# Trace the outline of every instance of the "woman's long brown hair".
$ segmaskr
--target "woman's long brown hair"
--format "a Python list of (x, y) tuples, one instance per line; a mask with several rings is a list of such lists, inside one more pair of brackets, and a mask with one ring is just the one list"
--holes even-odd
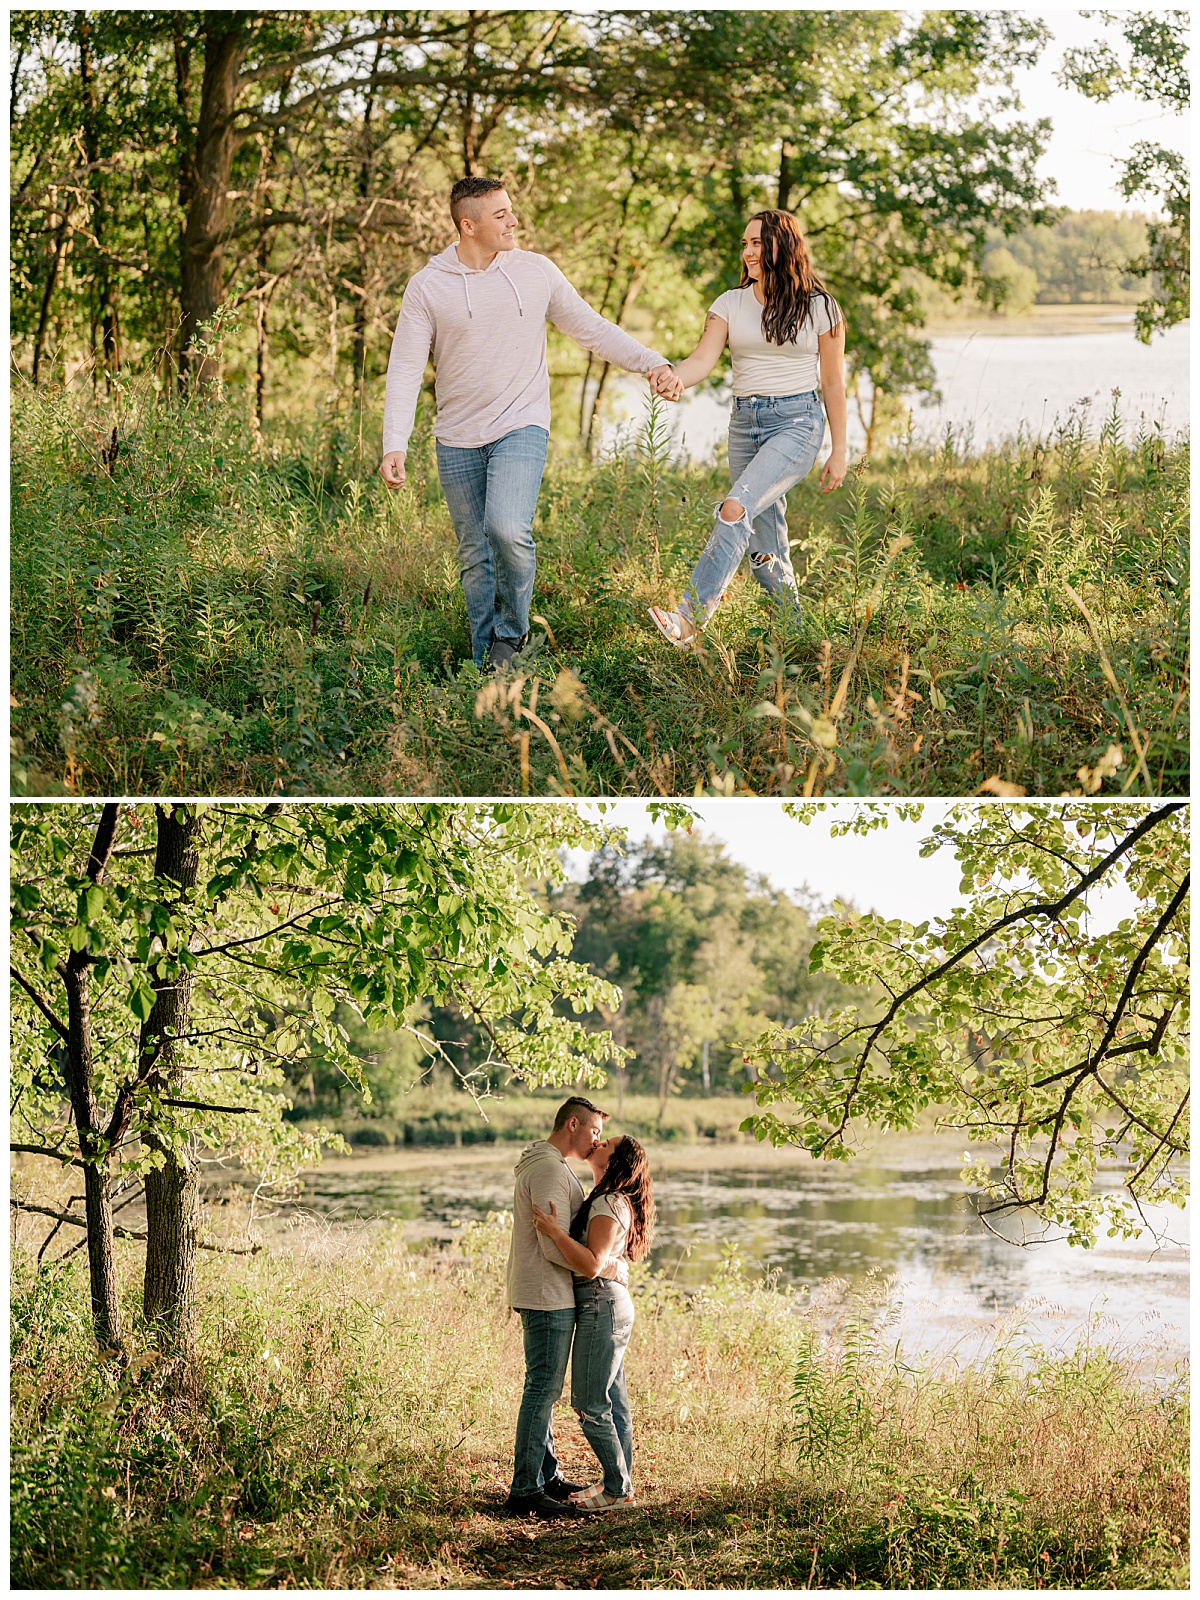
[(626, 1253), (631, 1261), (640, 1261), (648, 1252), (654, 1236), (656, 1211), (652, 1188), (650, 1165), (645, 1150), (637, 1140), (627, 1134), (615, 1144), (605, 1173), (588, 1195), (570, 1230), (572, 1236), (581, 1242), (586, 1241), (591, 1202), (604, 1194), (621, 1194), (630, 1202), (632, 1216), (626, 1243)]
[[(818, 294), (832, 305), (832, 299), (815, 273), (804, 238), (795, 217), (786, 210), (770, 209), (754, 214), (749, 221), (760, 221), (762, 278), (765, 300), (762, 313), (762, 330), (767, 341), (780, 345), (794, 341), (800, 329), (813, 315), (812, 300)], [(740, 288), (752, 284), (743, 260)]]

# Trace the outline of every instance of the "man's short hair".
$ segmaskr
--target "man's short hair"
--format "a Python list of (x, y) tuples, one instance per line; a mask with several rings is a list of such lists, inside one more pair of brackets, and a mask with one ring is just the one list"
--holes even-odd
[(452, 188), (450, 199), (451, 216), (456, 227), (460, 227), (464, 213), (470, 214), (475, 221), (474, 206), (467, 213), (471, 202), (483, 199), (486, 195), (502, 190), (506, 187), (504, 181), (499, 179), (472, 176), (459, 179)]
[(572, 1096), (563, 1103), (556, 1113), (552, 1131), (557, 1134), (572, 1117), (581, 1118), (582, 1113), (594, 1113), (606, 1121), (611, 1114), (603, 1111), (589, 1100), (581, 1096)]

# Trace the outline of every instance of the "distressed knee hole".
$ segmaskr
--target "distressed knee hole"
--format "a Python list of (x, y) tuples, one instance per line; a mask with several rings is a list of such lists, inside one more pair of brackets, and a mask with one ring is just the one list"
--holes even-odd
[(750, 563), (753, 568), (760, 569), (769, 567), (775, 562), (776, 558), (773, 553), (754, 552), (750, 556)]
[(737, 500), (729, 498), (722, 504), (719, 514), (722, 520), (731, 523), (739, 521), (745, 517), (745, 507)]

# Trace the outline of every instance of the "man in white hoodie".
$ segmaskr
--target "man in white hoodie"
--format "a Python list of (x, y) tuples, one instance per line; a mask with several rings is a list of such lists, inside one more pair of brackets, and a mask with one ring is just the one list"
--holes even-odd
[(581, 1486), (564, 1479), (558, 1470), (552, 1427), (552, 1408), (562, 1393), (575, 1327), (575, 1299), (572, 1272), (553, 1242), (533, 1227), (533, 1203), (548, 1212), (552, 1201), (560, 1218), (572, 1220), (584, 1201), (584, 1189), (568, 1165), (568, 1157), (584, 1160), (600, 1140), (608, 1115), (582, 1096), (572, 1096), (558, 1110), (550, 1136), (527, 1147), (516, 1166), (512, 1237), (506, 1275), (507, 1302), (521, 1317), (526, 1372), (516, 1431), (514, 1473), (506, 1509), (517, 1515), (533, 1514), (543, 1519), (574, 1514), (567, 1497)]
[(592, 310), (548, 257), (516, 248), (517, 219), (502, 181), (479, 177), (461, 179), (451, 191), (451, 213), (460, 237), (412, 277), (405, 290), (390, 355), (384, 408), (381, 473), (390, 490), (401, 488), (416, 404), (431, 348), (435, 367), (436, 447), (439, 476), (456, 532), (474, 661), (482, 670), (506, 666), (527, 641), (536, 562), (532, 525), (546, 457), (550, 420), (546, 319), (610, 364), (651, 376), (652, 386), (673, 395), (670, 364)]

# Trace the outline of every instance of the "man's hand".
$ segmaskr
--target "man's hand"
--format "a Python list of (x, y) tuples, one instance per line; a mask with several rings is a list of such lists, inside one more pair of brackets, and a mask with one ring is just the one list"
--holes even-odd
[(825, 464), (821, 474), (821, 492), (826, 493), (839, 488), (845, 479), (847, 468), (845, 451), (835, 451), (831, 452)]
[(380, 472), (388, 488), (394, 490), (401, 488), (406, 482), (405, 464), (406, 452), (390, 452), (383, 457), (381, 464)]
[(672, 366), (667, 363), (648, 372), (647, 378), (653, 393), (667, 400), (676, 401), (680, 399), (684, 391), (684, 385), (681, 379), (676, 375)]

